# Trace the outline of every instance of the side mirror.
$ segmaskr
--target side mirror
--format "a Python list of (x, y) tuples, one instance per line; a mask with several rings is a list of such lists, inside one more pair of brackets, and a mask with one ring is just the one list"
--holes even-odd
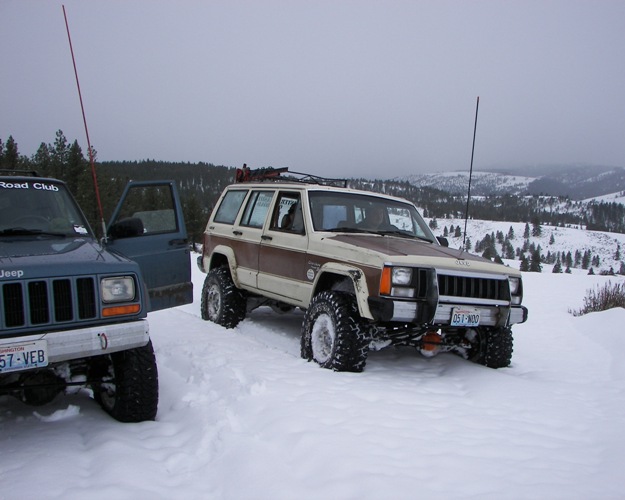
[(448, 247), (449, 245), (448, 239), (444, 237), (440, 236), (438, 236), (436, 237), (440, 245), (444, 247)]
[(122, 219), (112, 225), (108, 231), (108, 236), (113, 239), (118, 239), (138, 236), (143, 235), (144, 231), (143, 222), (138, 218), (132, 217), (134, 218), (128, 218)]

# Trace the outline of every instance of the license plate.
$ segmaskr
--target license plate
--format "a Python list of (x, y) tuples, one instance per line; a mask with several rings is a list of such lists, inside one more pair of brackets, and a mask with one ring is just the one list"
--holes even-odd
[(47, 343), (46, 340), (37, 340), (37, 341), (18, 343), (0, 346), (0, 373), (4, 373), (26, 369), (44, 367), (48, 365)]
[(451, 326), (474, 327), (479, 325), (480, 319), (480, 315), (479, 311), (475, 308), (461, 308), (457, 307), (452, 310), (451, 322)]

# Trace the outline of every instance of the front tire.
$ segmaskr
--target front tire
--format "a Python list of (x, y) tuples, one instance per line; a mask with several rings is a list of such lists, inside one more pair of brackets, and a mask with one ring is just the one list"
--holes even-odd
[(345, 293), (330, 291), (324, 291), (315, 296), (306, 312), (302, 328), (301, 347), (301, 356), (309, 361), (313, 360), (322, 367), (336, 371), (360, 372), (364, 369), (368, 353), (368, 341), (366, 324), (359, 315), (357, 305), (353, 296)]
[(155, 419), (157, 413), (158, 399), (158, 375), (155, 357), (151, 341), (145, 346), (94, 358), (92, 368), (98, 381), (92, 385), (95, 399), (105, 411), (118, 421), (125, 422), (138, 422)]
[(511, 362), (513, 347), (513, 338), (511, 328), (493, 328), (479, 327), (467, 331), (465, 338), (470, 342), (471, 346), (467, 354), (469, 360), (482, 365), (492, 368), (500, 368), (509, 366)]
[(201, 301), (201, 315), (203, 320), (209, 320), (226, 328), (234, 328), (245, 318), (246, 310), (246, 299), (244, 293), (235, 286), (229, 271), (227, 267), (221, 267), (210, 270), (206, 277), (202, 290)]

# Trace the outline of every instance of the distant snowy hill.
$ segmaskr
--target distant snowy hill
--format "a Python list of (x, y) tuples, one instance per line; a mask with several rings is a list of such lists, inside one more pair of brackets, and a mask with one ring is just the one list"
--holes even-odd
[[(567, 196), (574, 200), (584, 200), (620, 193), (619, 197), (625, 197), (625, 167), (572, 166), (570, 167), (531, 167), (505, 171), (474, 171), (471, 182), (471, 194), (485, 196), (492, 195), (513, 194), (517, 195), (538, 194), (557, 196)], [(454, 194), (463, 194), (467, 192), (469, 175), (469, 171), (458, 171), (410, 175), (397, 180), (404, 180), (419, 187), (430, 186)]]
[[(484, 196), (495, 194), (527, 194), (529, 185), (536, 179), (532, 177), (526, 177), (495, 172), (475, 171), (472, 176), (471, 183), (471, 195)], [(421, 187), (433, 187), (449, 193), (459, 195), (466, 194), (468, 186), (469, 172), (457, 172), (447, 172), (423, 174), (414, 174), (400, 179), (407, 181), (416, 186)]]

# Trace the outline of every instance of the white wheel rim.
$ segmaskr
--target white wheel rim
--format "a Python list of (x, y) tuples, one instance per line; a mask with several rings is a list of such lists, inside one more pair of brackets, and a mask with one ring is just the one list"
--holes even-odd
[(221, 308), (221, 296), (220, 291), (218, 285), (213, 284), (209, 288), (207, 292), (207, 310), (209, 318), (213, 319), (217, 317)]
[(312, 327), (311, 338), (313, 357), (318, 363), (323, 364), (330, 358), (336, 336), (334, 324), (331, 318), (328, 314), (320, 314), (316, 319)]

